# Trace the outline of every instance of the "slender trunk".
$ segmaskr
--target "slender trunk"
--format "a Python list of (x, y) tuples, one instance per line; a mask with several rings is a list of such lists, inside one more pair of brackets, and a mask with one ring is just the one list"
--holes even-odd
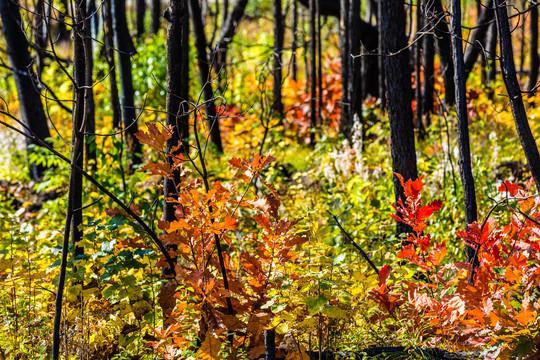
[(282, 87), (282, 56), (284, 37), (284, 27), (285, 27), (282, 10), (282, 0), (274, 0), (274, 42), (273, 65), (273, 103), (272, 108), (274, 113), (281, 121), (283, 118)]
[(145, 31), (145, 26), (144, 22), (146, 13), (146, 0), (136, 0), (136, 37), (140, 39), (143, 35)]
[[(0, 0), (0, 15), (2, 22), (2, 31), (4, 35), (6, 44), (6, 48), (13, 72), (19, 101), (19, 105), (22, 119), (26, 127), (25, 132), (35, 134), (39, 139), (44, 140), (50, 137), (50, 134), (45, 113), (41, 101), (40, 94), (37, 89), (37, 85), (32, 81), (32, 61), (28, 48), (28, 43), (26, 37), (19, 10), (19, 4), (17, 0)], [(31, 179), (38, 181), (42, 178), (45, 169), (42, 165), (38, 165), (34, 163), (29, 163), (29, 171)], [(36, 142), (27, 138), (26, 142), (27, 148)]]
[(494, 19), (493, 0), (487, 0), (485, 5), (477, 22), (477, 24), (469, 40), (471, 44), (467, 48), (464, 57), (464, 71), (465, 79), (467, 79), (474, 66), (477, 61), (478, 56), (483, 47), (484, 40), (488, 31), (490, 22)]
[(434, 61), (435, 49), (434, 38), (432, 34), (426, 34), (423, 40), (424, 62), (424, 81), (422, 95), (422, 107), (423, 113), (426, 117), (426, 126), (430, 126), (430, 115), (433, 111), (434, 97)]
[(84, 19), (84, 46), (85, 68), (85, 84), (89, 87), (84, 91), (85, 101), (85, 137), (85, 144), (86, 164), (91, 168), (95, 168), (96, 164), (95, 122), (95, 104), (92, 85), (93, 85), (93, 68), (94, 64), (93, 59), (93, 37), (90, 30), (96, 31), (95, 13), (95, 5), (94, 1), (90, 0), (84, 5), (87, 6)]
[(213, 60), (216, 65), (216, 71), (222, 78), (226, 62), (226, 57), (229, 44), (231, 43), (235, 33), (244, 14), (248, 1), (249, 0), (236, 0), (232, 10), (228, 15), (226, 20), (218, 37), (216, 45), (213, 51)]
[(112, 14), (112, 0), (104, 0), (104, 26), (105, 24), (104, 49), (105, 57), (108, 64), (111, 102), (113, 113), (113, 128), (116, 129), (120, 128), (121, 120), (122, 119), (121, 106), (119, 98), (116, 76), (116, 70), (114, 52), (114, 34)]
[(382, 11), (382, 7), (379, 0), (377, 9), (378, 11), (378, 52), (381, 53), (378, 57), (378, 94), (380, 103), (379, 105), (381, 113), (384, 113), (386, 108), (386, 83), (384, 65), (384, 57), (382, 54), (383, 42), (382, 21), (383, 16)]
[(138, 132), (137, 118), (134, 103), (134, 93), (131, 69), (131, 55), (135, 54), (135, 49), (131, 40), (126, 19), (125, 0), (112, 0), (113, 27), (115, 40), (115, 45), (118, 55), (118, 64), (120, 83), (120, 98), (122, 109), (122, 116), (126, 142), (130, 159), (128, 168), (132, 169), (132, 166), (141, 162), (140, 154), (141, 148), (140, 143), (134, 134)]
[(416, 118), (416, 122), (415, 124), (418, 131), (418, 135), (419, 139), (424, 138), (425, 134), (425, 128), (424, 130), (422, 115), (423, 115), (422, 90), (421, 67), (422, 69), (422, 42), (420, 38), (422, 30), (424, 24), (422, 10), (420, 3), (421, 0), (417, 0), (416, 9), (416, 37), (417, 41), (415, 45), (415, 82)]
[(70, 38), (70, 30), (68, 30), (66, 26), (65, 19), (69, 13), (68, 8), (68, 1), (66, 0), (60, 0), (61, 8), (63, 9), (59, 12), (58, 21), (58, 30), (57, 28), (58, 33), (57, 37), (58, 41), (68, 41)]
[(297, 59), (298, 37), (298, 11), (297, 2), (293, 0), (292, 7), (292, 28), (291, 30), (292, 34), (291, 49), (292, 47), (291, 64), (292, 72), (291, 76), (294, 81), (297, 81)]
[[(186, 59), (183, 53), (189, 51), (188, 36), (188, 11), (187, 0), (170, 0), (164, 17), (168, 20), (167, 33), (167, 86), (166, 107), (167, 111), (166, 124), (173, 127), (172, 137), (167, 140), (166, 147), (167, 160), (172, 166), (174, 157), (188, 151), (187, 140), (189, 134), (188, 115), (189, 108), (186, 103), (189, 93), (189, 79), (187, 70), (188, 64), (183, 63)], [(173, 176), (164, 178), (164, 191), (165, 197), (163, 215), (163, 220), (169, 222), (176, 220), (175, 210), (176, 210), (175, 202), (168, 200), (178, 198), (176, 184), (180, 183), (180, 169), (173, 170)], [(172, 296), (174, 292), (168, 294), (169, 286), (163, 286), (159, 299), (166, 300), (161, 302), (164, 318), (167, 319), (172, 313), (175, 304), (162, 298)], [(163, 269), (165, 275), (172, 275), (169, 269)], [(168, 246), (167, 250), (174, 250), (174, 246)], [(176, 256), (173, 260), (176, 262)]]
[(157, 34), (161, 26), (161, 17), (162, 13), (161, 8), (161, 0), (151, 0), (151, 34)]
[[(348, 18), (349, 22), (348, 29), (348, 35), (350, 47), (349, 67), (351, 76), (351, 80), (348, 83), (348, 89), (350, 105), (350, 110), (349, 117), (352, 122), (352, 127), (354, 130), (355, 124), (362, 133), (352, 133), (352, 137), (356, 136), (356, 140), (363, 141), (364, 123), (362, 113), (362, 101), (363, 97), (362, 88), (362, 60), (360, 56), (361, 48), (360, 35), (361, 37), (360, 24), (360, 16), (361, 0), (349, 0), (349, 13)], [(361, 157), (361, 154), (356, 155)]]
[[(489, 34), (487, 42), (486, 50), (489, 57), (489, 60), (486, 62), (490, 65), (487, 74), (487, 83), (493, 82), (496, 78), (496, 71), (497, 67), (496, 63), (497, 57), (496, 52), (498, 35), (497, 32), (497, 27), (496, 23), (492, 23), (489, 28)], [(492, 94), (492, 92), (489, 93)]]
[(198, 0), (189, 0), (189, 8), (194, 30), (197, 53), (197, 59), (199, 67), (199, 75), (204, 98), (207, 121), (210, 135), (210, 141), (216, 146), (216, 150), (220, 153), (223, 153), (223, 147), (222, 143), (219, 123), (214, 100), (212, 81), (209, 66), (209, 62), (207, 50), (207, 41), (202, 20), (202, 15)]
[[(411, 74), (409, 63), (409, 57), (405, 32), (405, 14), (403, 0), (381, 0), (380, 4), (381, 10), (381, 26), (385, 76), (387, 81), (388, 109), (391, 137), (391, 145), (392, 167), (393, 172), (401, 175), (406, 180), (418, 178), (417, 172), (413, 118), (411, 103), (412, 98), (411, 89), (411, 77), (403, 74)], [(394, 176), (394, 188), (396, 203), (400, 199), (405, 202), (405, 194), (398, 178)], [(398, 221), (397, 228), (397, 235), (410, 232), (410, 228)]]
[(442, 6), (441, 0), (428, 0), (426, 7), (426, 16), (435, 27), (434, 30), (434, 34), (436, 39), (437, 51), (439, 55), (445, 90), (445, 98), (444, 100), (447, 105), (453, 105), (455, 102), (455, 90), (453, 78), (454, 70), (453, 65), (451, 39), (448, 22), (446, 19), (446, 13)]
[(352, 123), (350, 116), (350, 107), (351, 105), (349, 97), (349, 83), (351, 80), (350, 64), (351, 52), (351, 47), (349, 33), (349, 0), (340, 0), (340, 7), (341, 13), (339, 25), (339, 34), (341, 58), (341, 65), (342, 69), (341, 78), (342, 91), (341, 106), (341, 110), (340, 131), (345, 134), (347, 138), (350, 138), (350, 134)]
[(528, 80), (526, 87), (527, 91), (529, 91), (529, 97), (533, 96), (536, 92), (535, 89), (538, 78), (538, 72), (540, 64), (539, 62), (538, 45), (538, 8), (535, 6), (533, 6), (530, 11), (530, 23), (531, 31), (530, 50), (530, 68)]
[(309, 0), (309, 12), (310, 20), (309, 18), (310, 30), (310, 52), (311, 56), (310, 61), (310, 74), (311, 78), (310, 87), (311, 94), (310, 105), (310, 126), (311, 124), (310, 134), (311, 144), (314, 144), (315, 140), (315, 133), (317, 125), (316, 100), (317, 94), (316, 95), (317, 83), (317, 77), (316, 56), (317, 52), (316, 29), (316, 11), (315, 6), (316, 0)]
[[(526, 25), (525, 20), (522, 20), (520, 26), (520, 64), (519, 73), (520, 77), (524, 72), (525, 54), (525, 27), (526, 29), (525, 23)], [(522, 9), (526, 9), (527, 7), (528, 1), (526, 0), (522, 0), (521, 5), (522, 3)]]
[(323, 104), (322, 93), (323, 95), (322, 86), (322, 60), (321, 31), (321, 20), (320, 5), (320, 1), (315, 1), (316, 16), (316, 33), (317, 55), (317, 102), (317, 118), (320, 123), (322, 123), (322, 108)]
[[(466, 80), (464, 76), (463, 45), (462, 41), (461, 20), (461, 0), (452, 0), (452, 23), (451, 23), (453, 55), (455, 72), (454, 77), (456, 92), (456, 109), (458, 125), (458, 136), (460, 159), (460, 173), (463, 186), (465, 213), (465, 218), (466, 222), (465, 227), (467, 230), (467, 224), (471, 224), (477, 220), (477, 207), (474, 180), (472, 170), (469, 140), (469, 135), (466, 96)], [(468, 261), (472, 263), (476, 261), (473, 247), (466, 246), (465, 251)]]
[(36, 69), (37, 75), (41, 80), (41, 75), (45, 65), (44, 61), (46, 57), (47, 37), (47, 29), (46, 22), (48, 21), (45, 10), (45, 4), (44, 0), (38, 0), (35, 7), (34, 12), (35, 12), (34, 17), (34, 44), (36, 52)]
[[(72, 154), (68, 198), (66, 222), (60, 271), (56, 297), (55, 315), (53, 329), (53, 360), (59, 360), (60, 338), (60, 330), (62, 318), (62, 309), (63, 295), (67, 266), (69, 238), (71, 232), (71, 245), (75, 245), (82, 239), (82, 195), (83, 191), (82, 184), (82, 174), (80, 170), (83, 166), (84, 152), (84, 130), (87, 113), (85, 109), (88, 99), (86, 94), (89, 89), (87, 85), (87, 68), (85, 56), (87, 42), (85, 25), (87, 21), (85, 0), (78, 0), (75, 4), (75, 11), (73, 25), (74, 34), (73, 45), (73, 83), (72, 143), (73, 147)], [(74, 257), (83, 253), (83, 248), (75, 246)]]
[(540, 187), (540, 157), (537, 146), (529, 125), (517, 77), (513, 55), (511, 35), (506, 6), (506, 1), (502, 0), (496, 0), (496, 14), (500, 45), (500, 61), (503, 78), (508, 95), (517, 131), (534, 180), (536, 185)]

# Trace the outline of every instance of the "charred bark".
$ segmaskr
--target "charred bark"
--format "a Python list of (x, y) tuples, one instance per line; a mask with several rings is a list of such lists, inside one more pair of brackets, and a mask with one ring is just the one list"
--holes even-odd
[(282, 11), (282, 4), (281, 0), (274, 0), (274, 41), (273, 64), (273, 102), (272, 109), (274, 113), (280, 120), (283, 119), (283, 111), (284, 111), (282, 99), (282, 57), (284, 38), (284, 27), (285, 29), (284, 17)]
[[(28, 48), (29, 44), (23, 31), (24, 27), (21, 18), (19, 10), (19, 4), (17, 0), (0, 0), (0, 15), (2, 22), (2, 31), (5, 37), (7, 53), (10, 61), (17, 90), (22, 120), (28, 129), (40, 139), (44, 140), (50, 137), (50, 134), (45, 113), (41, 101), (40, 94), (32, 78), (32, 61)], [(29, 171), (31, 179), (38, 181), (42, 178), (45, 168), (41, 165), (34, 163), (29, 163)], [(27, 147), (37, 143), (27, 138), (26, 143)]]
[(105, 28), (104, 37), (104, 52), (107, 63), (108, 64), (111, 104), (113, 112), (113, 128), (116, 129), (120, 128), (122, 118), (121, 107), (118, 91), (118, 87), (116, 77), (116, 72), (114, 48), (114, 34), (112, 14), (112, 0), (104, 0), (104, 24)]
[(151, 34), (157, 34), (157, 33), (161, 27), (161, 0), (151, 0)]
[(489, 27), (489, 23), (494, 19), (493, 0), (487, 0), (485, 5), (477, 22), (477, 24), (470, 38), (470, 44), (467, 48), (464, 57), (464, 71), (465, 79), (467, 79), (475, 64), (477, 62), (478, 56), (483, 48), (483, 44), (485, 40)]
[(527, 91), (529, 91), (529, 97), (535, 94), (535, 89), (538, 79), (538, 72), (540, 64), (539, 60), (538, 47), (538, 8), (535, 6), (533, 6), (530, 11), (530, 26), (531, 30), (530, 49), (529, 48), (530, 56), (530, 68), (528, 80), (526, 86)]

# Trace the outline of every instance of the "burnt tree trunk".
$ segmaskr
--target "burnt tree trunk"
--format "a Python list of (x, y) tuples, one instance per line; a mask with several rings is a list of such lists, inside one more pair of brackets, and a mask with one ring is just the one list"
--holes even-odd
[(310, 126), (311, 124), (310, 134), (311, 144), (314, 144), (315, 140), (315, 132), (317, 125), (316, 101), (317, 95), (317, 68), (316, 64), (317, 52), (317, 43), (316, 36), (317, 38), (316, 20), (316, 0), (309, 0), (309, 15), (310, 37), (310, 56), (311, 54), (310, 63), (310, 93), (311, 97), (310, 102)]
[(378, 38), (378, 45), (377, 49), (380, 54), (377, 58), (378, 60), (378, 70), (379, 68), (378, 77), (378, 94), (380, 103), (379, 106), (382, 113), (384, 113), (386, 106), (386, 83), (384, 66), (383, 45), (382, 19), (383, 17), (382, 11), (382, 7), (379, 0), (377, 8), (378, 13)]
[(342, 91), (341, 104), (341, 108), (340, 131), (346, 135), (346, 137), (350, 138), (350, 134), (352, 123), (350, 116), (350, 109), (351, 103), (349, 97), (349, 81), (351, 81), (351, 74), (350, 69), (351, 47), (349, 33), (349, 0), (340, 0), (340, 8), (341, 12), (339, 26), (339, 34), (341, 58), (341, 85)]
[(144, 22), (146, 13), (146, 0), (136, 0), (136, 37), (140, 39), (143, 35), (145, 31), (145, 26)]
[(41, 75), (44, 68), (45, 64), (47, 41), (47, 27), (46, 23), (48, 20), (45, 9), (45, 4), (44, 0), (38, 0), (35, 6), (34, 23), (33, 27), (34, 33), (34, 45), (36, 53), (36, 69), (37, 75), (41, 80)]
[(151, 0), (151, 34), (157, 34), (161, 26), (161, 17), (162, 13), (161, 8), (161, 0)]
[(136, 52), (129, 33), (126, 18), (125, 0), (112, 0), (113, 27), (115, 40), (115, 45), (118, 55), (118, 64), (120, 84), (120, 98), (122, 109), (122, 116), (126, 142), (128, 151), (128, 156), (130, 157), (129, 168), (132, 169), (132, 166), (141, 162), (140, 154), (141, 148), (140, 143), (134, 134), (138, 132), (137, 118), (134, 103), (134, 92), (131, 69), (131, 56)]
[(538, 72), (540, 64), (539, 62), (538, 45), (538, 10), (537, 6), (533, 6), (530, 11), (530, 25), (531, 29), (530, 52), (530, 68), (528, 80), (526, 86), (527, 91), (529, 91), (529, 97), (534, 95), (536, 91), (535, 90), (538, 78)]
[(189, 0), (189, 8), (194, 30), (195, 38), (195, 42), (197, 53), (197, 59), (199, 67), (199, 76), (205, 103), (206, 117), (210, 135), (210, 141), (215, 145), (216, 149), (219, 153), (223, 153), (223, 147), (222, 143), (219, 123), (214, 98), (212, 82), (209, 66), (209, 62), (207, 50), (207, 41), (203, 23), (202, 15), (198, 0)]
[(112, 0), (104, 0), (103, 8), (104, 24), (105, 28), (104, 35), (104, 53), (108, 65), (111, 102), (111, 106), (113, 111), (113, 128), (116, 129), (120, 128), (122, 117), (121, 108), (116, 77), (116, 71), (114, 51), (114, 35), (112, 13)]
[(422, 107), (423, 113), (426, 118), (426, 126), (430, 126), (430, 115), (433, 111), (434, 97), (434, 61), (435, 49), (434, 38), (432, 34), (425, 34), (423, 41), (424, 63), (424, 81), (422, 93)]
[(422, 43), (421, 38), (423, 30), (424, 20), (422, 12), (422, 8), (420, 4), (420, 0), (417, 0), (416, 9), (416, 37), (417, 41), (414, 48), (415, 50), (415, 89), (416, 111), (416, 123), (415, 123), (419, 139), (425, 138), (425, 131), (423, 123), (423, 116), (422, 87), (421, 71), (422, 69)]
[[(460, 173), (463, 186), (466, 225), (464, 229), (468, 229), (467, 225), (477, 221), (477, 207), (474, 180), (472, 170), (469, 140), (469, 135), (466, 96), (466, 80), (464, 74), (463, 45), (462, 41), (461, 20), (461, 0), (452, 0), (452, 23), (451, 23), (453, 55), (455, 72), (454, 77), (456, 92), (456, 106), (459, 149), (460, 163)], [(475, 252), (473, 248), (466, 245), (465, 250), (468, 261), (472, 263), (475, 262)]]
[(294, 81), (297, 81), (297, 60), (298, 38), (298, 9), (297, 2), (293, 0), (292, 7), (292, 21), (291, 30), (292, 34), (291, 39), (292, 39), (291, 44), (292, 51), (291, 60), (291, 76)]
[(351, 77), (348, 83), (348, 87), (350, 106), (350, 112), (349, 114), (353, 130), (356, 124), (361, 133), (361, 134), (350, 133), (353, 136), (360, 137), (361, 140), (363, 136), (363, 129), (362, 102), (363, 98), (362, 87), (362, 60), (360, 57), (361, 47), (360, 38), (361, 34), (360, 25), (360, 0), (349, 0), (349, 14), (348, 19), (349, 23), (348, 28), (349, 29), (348, 33), (351, 55), (349, 59), (350, 63), (349, 67), (350, 71)]
[(500, 57), (501, 69), (506, 89), (508, 94), (517, 131), (534, 180), (538, 187), (540, 183), (540, 157), (537, 146), (529, 125), (517, 77), (513, 55), (511, 34), (505, 0), (495, 0), (496, 8), (496, 14), (500, 45)]
[(437, 47), (437, 51), (439, 55), (445, 90), (445, 98), (444, 100), (447, 105), (453, 105), (455, 102), (455, 90), (453, 78), (454, 70), (452, 55), (452, 51), (451, 40), (448, 22), (446, 19), (446, 13), (442, 6), (441, 0), (428, 0), (426, 6), (426, 17), (434, 28), (434, 33)]
[(95, 103), (93, 93), (93, 69), (94, 65), (93, 56), (93, 35), (90, 29), (97, 30), (94, 15), (90, 16), (95, 10), (95, 3), (92, 1), (88, 1), (83, 5), (87, 6), (84, 18), (84, 32), (83, 30), (84, 38), (85, 76), (85, 83), (88, 88), (84, 90), (85, 103), (85, 143), (86, 164), (91, 168), (95, 168), (96, 163), (95, 120)]
[(478, 56), (483, 47), (484, 40), (488, 31), (490, 22), (494, 19), (493, 0), (488, 0), (483, 8), (474, 30), (471, 36), (470, 41), (471, 44), (467, 47), (464, 57), (464, 74), (466, 79), (467, 79), (474, 66), (477, 61)]
[[(17, 0), (0, 0), (0, 15), (2, 22), (2, 30), (6, 43), (6, 48), (13, 72), (19, 101), (21, 116), (26, 127), (25, 131), (35, 134), (39, 139), (44, 140), (50, 136), (47, 120), (41, 101), (40, 94), (31, 76), (32, 70), (32, 61), (28, 48), (28, 43), (26, 37), (19, 10), (19, 4)], [(43, 175), (44, 167), (33, 163), (29, 163), (29, 171), (31, 179), (37, 181), (41, 179)], [(27, 146), (35, 144), (35, 142), (27, 138), (26, 142)]]
[(496, 61), (497, 57), (496, 52), (498, 35), (497, 32), (497, 27), (496, 23), (492, 23), (489, 28), (488, 32), (489, 31), (486, 48), (486, 51), (489, 57), (487, 63), (489, 67), (486, 76), (486, 80), (488, 84), (496, 79)]
[(241, 20), (244, 15), (248, 0), (236, 0), (232, 10), (228, 15), (220, 33), (213, 51), (213, 60), (216, 66), (215, 70), (221, 77), (226, 63), (226, 58), (228, 47), (232, 41)]
[(281, 121), (283, 117), (282, 86), (282, 57), (284, 38), (284, 31), (285, 25), (282, 10), (282, 0), (274, 0), (274, 41), (273, 64), (273, 102), (272, 109), (274, 113)]
[[(399, 174), (406, 180), (418, 178), (417, 172), (413, 118), (411, 103), (412, 98), (411, 89), (411, 77), (403, 74), (411, 74), (409, 63), (409, 56), (405, 34), (405, 14), (403, 0), (381, 0), (380, 4), (381, 10), (381, 26), (385, 76), (387, 83), (387, 104), (391, 136), (392, 171)], [(394, 176), (394, 189), (396, 203), (400, 199), (405, 202), (405, 194), (398, 178)], [(411, 228), (398, 221), (397, 228), (397, 234), (408, 233)]]

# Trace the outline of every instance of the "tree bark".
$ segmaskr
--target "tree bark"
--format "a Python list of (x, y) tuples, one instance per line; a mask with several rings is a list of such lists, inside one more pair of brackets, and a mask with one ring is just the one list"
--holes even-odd
[(228, 47), (232, 40), (241, 20), (244, 15), (248, 0), (236, 0), (232, 10), (229, 14), (218, 37), (213, 53), (213, 60), (216, 65), (216, 72), (221, 75), (224, 70), (224, 67), (226, 63), (226, 58)]
[[(382, 54), (383, 50), (383, 41), (382, 22), (383, 16), (382, 11), (382, 7), (379, 0), (377, 9), (378, 11), (378, 34), (377, 38), (378, 40), (378, 44), (377, 48), (381, 54), (377, 56), (379, 73), (378, 71), (378, 86), (379, 106), (381, 113), (385, 112), (387, 106), (386, 101), (387, 94), (386, 93), (386, 83), (384, 65), (385, 58)], [(364, 88), (364, 94), (366, 93)]]
[(441, 67), (445, 90), (445, 98), (444, 100), (447, 105), (453, 105), (455, 102), (455, 90), (453, 78), (454, 70), (453, 65), (451, 39), (448, 22), (446, 19), (446, 14), (442, 6), (441, 0), (428, 0), (426, 7), (426, 17), (434, 28), (434, 32), (436, 40), (437, 48), (441, 64)]
[[(489, 57), (487, 64), (489, 64), (489, 68), (486, 75), (486, 80), (488, 84), (496, 79), (496, 58), (497, 60), (496, 52), (498, 35), (497, 32), (497, 27), (496, 23), (492, 23), (489, 28), (489, 35), (487, 41), (486, 51)], [(489, 93), (492, 94), (492, 92)]]
[(467, 79), (473, 68), (476, 62), (483, 45), (489, 27), (489, 23), (494, 19), (493, 0), (487, 0), (485, 5), (477, 22), (477, 24), (470, 38), (470, 44), (467, 48), (464, 56), (464, 71), (465, 79)]
[(143, 35), (145, 31), (145, 26), (144, 22), (146, 13), (146, 0), (136, 0), (136, 37), (140, 39)]
[[(381, 10), (381, 26), (385, 76), (387, 81), (387, 100), (391, 137), (392, 171), (401, 175), (406, 180), (418, 178), (417, 172), (413, 118), (411, 103), (412, 98), (411, 89), (411, 77), (403, 74), (411, 74), (409, 63), (409, 55), (405, 33), (405, 17), (404, 4), (402, 0), (381, 0), (380, 4)], [(393, 176), (396, 203), (399, 199), (405, 201), (404, 190), (398, 178)], [(398, 221), (397, 228), (397, 234), (408, 233), (411, 228)]]
[(47, 41), (47, 28), (46, 23), (48, 20), (45, 9), (45, 4), (44, 0), (39, 0), (36, 2), (35, 9), (33, 30), (34, 32), (34, 45), (36, 53), (36, 70), (38, 78), (41, 79), (41, 75), (44, 68), (45, 64)]
[(274, 41), (273, 64), (273, 103), (272, 108), (274, 113), (281, 121), (283, 118), (283, 112), (284, 110), (282, 100), (282, 57), (284, 38), (284, 31), (285, 25), (282, 10), (282, 0), (274, 0)]
[(316, 36), (317, 38), (316, 21), (316, 13), (315, 4), (316, 0), (309, 0), (310, 46), (310, 52), (311, 56), (310, 61), (310, 73), (311, 77), (310, 92), (311, 97), (310, 102), (310, 136), (311, 144), (315, 144), (315, 132), (317, 125), (316, 101), (317, 97), (317, 68), (316, 64), (317, 50), (317, 43)]
[(94, 1), (90, 0), (83, 5), (87, 7), (84, 13), (84, 29), (82, 33), (84, 37), (85, 77), (85, 83), (88, 88), (84, 90), (85, 104), (85, 133), (85, 144), (86, 164), (91, 168), (95, 168), (96, 164), (96, 160), (95, 123), (95, 103), (93, 93), (93, 69), (94, 65), (93, 56), (93, 32), (97, 33), (97, 23), (95, 20), (95, 14), (91, 15), (95, 10), (95, 5)]
[(418, 131), (418, 136), (421, 140), (425, 135), (425, 131), (423, 123), (423, 116), (422, 88), (422, 80), (421, 76), (422, 60), (422, 42), (420, 38), (422, 31), (424, 23), (424, 18), (422, 12), (422, 8), (420, 4), (420, 0), (417, 0), (416, 9), (416, 37), (417, 41), (414, 47), (415, 51), (415, 82), (416, 118), (416, 122), (415, 124)]
[(111, 104), (113, 112), (113, 128), (116, 129), (120, 128), (122, 117), (121, 108), (116, 77), (116, 70), (114, 52), (114, 34), (112, 12), (112, 0), (104, 0), (104, 22), (105, 26), (104, 39), (104, 51), (106, 60), (108, 64)]
[[(22, 120), (27, 128), (26, 133), (33, 132), (39, 139), (44, 140), (50, 137), (50, 134), (45, 113), (41, 101), (39, 92), (31, 76), (32, 68), (32, 61), (28, 48), (28, 43), (25, 35), (23, 31), (24, 27), (20, 16), (18, 0), (0, 0), (0, 15), (2, 22), (2, 31), (4, 35), (6, 43), (6, 47), (12, 68), (18, 95)], [(42, 177), (45, 169), (42, 165), (38, 165), (34, 163), (29, 163), (29, 172), (32, 180), (39, 181)], [(27, 138), (26, 143), (27, 147), (36, 143)]]
[(531, 30), (530, 50), (529, 48), (530, 56), (530, 68), (528, 80), (526, 86), (527, 91), (529, 91), (529, 97), (533, 96), (537, 92), (533, 89), (535, 89), (538, 79), (538, 72), (540, 64), (539, 62), (538, 45), (538, 10), (537, 6), (533, 6), (530, 11), (530, 26)]
[(292, 28), (291, 30), (292, 34), (291, 39), (292, 37), (291, 45), (292, 51), (291, 60), (291, 64), (292, 72), (291, 76), (294, 81), (297, 81), (297, 60), (298, 38), (298, 9), (297, 2), (293, 0), (292, 7)]
[(151, 0), (151, 34), (157, 34), (161, 26), (161, 14), (162, 16), (161, 7), (161, 0)]
[[(472, 170), (469, 140), (469, 135), (466, 96), (466, 80), (464, 74), (463, 45), (462, 41), (461, 20), (461, 0), (452, 0), (452, 24), (451, 28), (452, 34), (452, 42), (454, 65), (455, 72), (454, 77), (456, 92), (456, 107), (458, 126), (458, 136), (460, 160), (460, 173), (464, 195), (465, 219), (466, 220), (465, 229), (469, 229), (467, 225), (477, 221), (477, 207), (474, 180)], [(476, 262), (475, 257), (475, 251), (472, 247), (465, 245), (465, 253), (469, 262)]]
[(361, 47), (360, 37), (362, 33), (360, 26), (361, 22), (360, 15), (360, 9), (361, 5), (360, 0), (349, 0), (349, 14), (348, 18), (349, 22), (348, 28), (349, 28), (348, 34), (350, 47), (350, 51), (351, 55), (349, 59), (350, 64), (349, 66), (351, 75), (351, 79), (348, 83), (348, 87), (350, 106), (350, 112), (349, 114), (352, 126), (354, 129), (355, 122), (359, 122), (360, 129), (362, 130), (362, 134), (355, 134), (363, 137), (363, 127), (362, 104), (363, 97), (362, 86), (362, 58), (360, 57)]
[(351, 63), (351, 50), (349, 32), (349, 0), (340, 0), (340, 6), (341, 12), (339, 24), (339, 34), (341, 58), (341, 66), (342, 70), (341, 77), (342, 92), (341, 105), (341, 110), (340, 131), (348, 138), (350, 138), (350, 133), (352, 125), (350, 114), (349, 83), (351, 79), (350, 65)]
[(133, 165), (141, 163), (140, 153), (141, 149), (140, 143), (134, 134), (138, 132), (137, 118), (134, 103), (134, 93), (131, 69), (131, 56), (136, 52), (131, 39), (126, 19), (125, 0), (112, 0), (113, 27), (115, 40), (115, 45), (118, 55), (118, 64), (120, 83), (120, 98), (122, 109), (122, 116), (126, 142), (128, 151), (128, 156), (130, 157), (129, 168), (132, 169)]
[(433, 111), (434, 97), (434, 61), (435, 49), (434, 38), (432, 34), (426, 34), (423, 39), (424, 57), (424, 81), (422, 93), (422, 107), (423, 113), (426, 117), (426, 126), (430, 126), (430, 115)]
[(214, 100), (212, 81), (209, 66), (209, 62), (207, 50), (207, 40), (202, 19), (202, 15), (198, 0), (189, 0), (189, 9), (194, 29), (195, 39), (195, 43), (197, 51), (197, 59), (199, 67), (199, 76), (205, 102), (206, 117), (210, 135), (210, 141), (215, 145), (218, 152), (223, 154), (223, 147), (221, 138), (220, 127), (216, 110), (216, 106)]
[(503, 0), (495, 0), (496, 8), (496, 14), (501, 53), (500, 57), (501, 69), (505, 86), (507, 90), (518, 135), (521, 143), (536, 185), (540, 187), (540, 157), (537, 146), (529, 125), (516, 73), (512, 47), (511, 34), (506, 6), (507, 2)]

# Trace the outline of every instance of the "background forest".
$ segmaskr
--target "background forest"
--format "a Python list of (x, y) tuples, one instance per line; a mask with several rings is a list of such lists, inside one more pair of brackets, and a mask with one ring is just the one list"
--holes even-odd
[(487, 358), (540, 359), (540, 203), (536, 186), (540, 181), (538, 86), (538, 5), (535, 1), (381, 0), (169, 0), (0, 0), (0, 279), (0, 359), (323, 359), (339, 353), (346, 358)]

